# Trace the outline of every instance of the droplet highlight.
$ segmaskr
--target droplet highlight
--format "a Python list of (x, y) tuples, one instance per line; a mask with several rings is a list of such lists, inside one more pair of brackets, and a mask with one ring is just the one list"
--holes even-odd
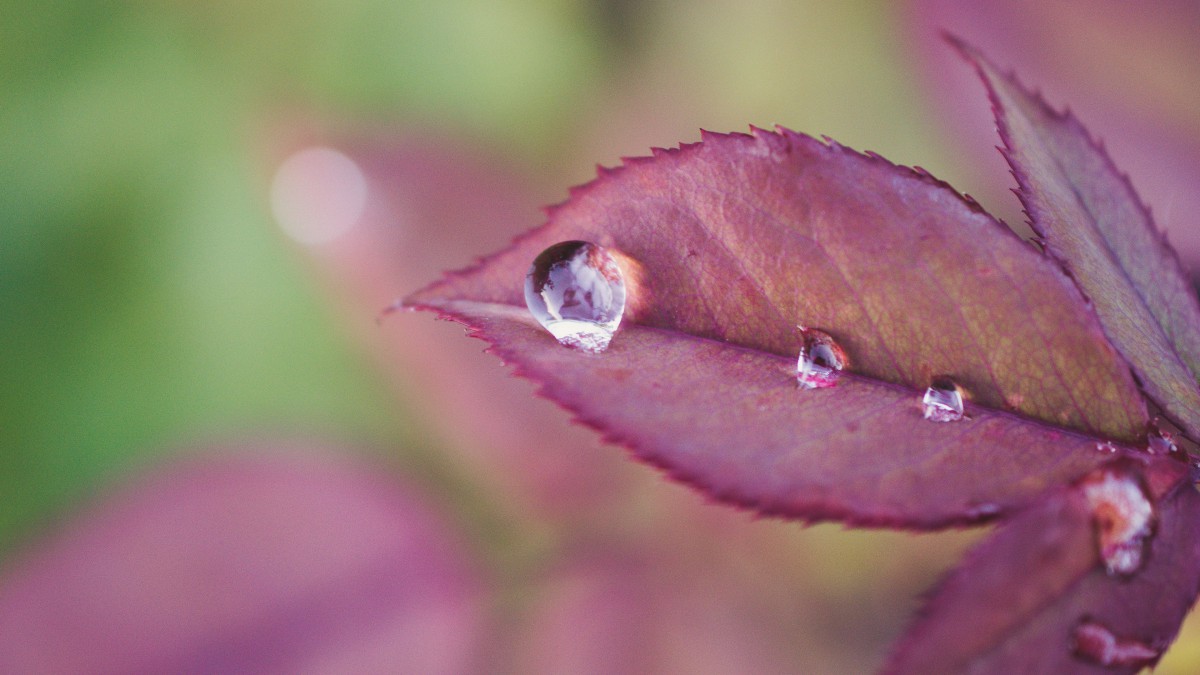
[(607, 349), (619, 325), (625, 308), (626, 290), (621, 270), (611, 255), (602, 246), (586, 241), (564, 241), (549, 247), (535, 258), (525, 278), (524, 292), (527, 305), (533, 315), (561, 344), (590, 353), (600, 353)]
[(1083, 483), (1083, 493), (1091, 511), (1100, 555), (1110, 576), (1126, 576), (1134, 573), (1141, 567), (1145, 553), (1145, 545), (1152, 532), (1154, 513), (1153, 506), (1139, 482), (1133, 475), (1109, 469), (1102, 469)]
[(798, 358), (796, 378), (801, 389), (816, 389), (836, 386), (841, 373), (848, 365), (848, 360), (844, 351), (829, 334), (815, 329), (800, 327), (802, 334), (802, 344)]
[(1083, 621), (1074, 630), (1072, 636), (1074, 653), (1083, 659), (1104, 667), (1141, 668), (1153, 664), (1161, 654), (1161, 650), (1138, 640), (1118, 637), (1107, 627), (1095, 621)]
[(964, 405), (961, 390), (953, 380), (947, 377), (935, 377), (922, 398), (924, 419), (936, 422), (953, 422), (962, 419), (964, 415)]

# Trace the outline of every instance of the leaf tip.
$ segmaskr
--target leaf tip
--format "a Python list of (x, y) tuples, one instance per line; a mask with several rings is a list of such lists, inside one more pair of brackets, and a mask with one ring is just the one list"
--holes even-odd
[(395, 300), (377, 313), (375, 320), (377, 326), (382, 325), (384, 321), (400, 311), (413, 311), (414, 308), (407, 303), (407, 298), (401, 298)]

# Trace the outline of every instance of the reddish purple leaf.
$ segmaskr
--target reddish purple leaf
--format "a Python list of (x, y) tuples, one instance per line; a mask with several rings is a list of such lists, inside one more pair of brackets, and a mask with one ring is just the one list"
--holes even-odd
[(305, 444), (280, 443), (186, 461), (137, 481), (74, 521), (58, 535), (8, 563), (0, 589), (0, 673), (379, 672), (461, 673), (477, 670), (484, 630), (482, 588), (458, 536), (418, 494), (380, 470)]
[(961, 67), (956, 53), (946, 48), (941, 36), (949, 31), (1033, 83), (1052, 100), (1062, 101), (1087, 114), (1088, 128), (1101, 139), (1121, 170), (1128, 173), (1188, 267), (1200, 265), (1200, 228), (1195, 227), (1193, 216), (1200, 208), (1200, 102), (1200, 4), (1190, 0), (999, 0), (905, 0), (899, 16), (910, 26), (903, 48), (905, 56), (917, 56), (921, 75), (930, 85), (929, 101), (961, 139), (957, 145), (971, 155), (963, 168), (975, 177), (970, 192), (985, 198), (989, 209), (1015, 224), (1024, 219), (1006, 189), (1012, 184), (1009, 169), (995, 151), (995, 123), (986, 97), (979, 95), (975, 74)]
[(987, 83), (1008, 159), (1021, 188), (1018, 193), (1030, 216), (1034, 230), (1044, 239), (1047, 251), (1063, 265), (1094, 304), (1098, 317), (1116, 348), (1126, 357), (1148, 395), (1194, 438), (1200, 438), (1200, 389), (1195, 378), (1200, 371), (1200, 304), (1173, 251), (1158, 230), (1124, 175), (1116, 170), (1103, 149), (1071, 114), (1052, 111), (1040, 98), (1027, 92), (1012, 76), (1004, 76), (970, 47), (957, 43)]
[(491, 351), (516, 367), (518, 373), (541, 384), (541, 393), (573, 412), (580, 421), (601, 431), (609, 441), (632, 447), (640, 458), (717, 498), (767, 513), (813, 520), (835, 519), (862, 524), (932, 527), (976, 521), (1026, 503), (1050, 487), (1066, 482), (1113, 458), (1094, 438), (1032, 422), (1011, 414), (969, 405), (967, 419), (943, 425), (923, 419), (919, 394), (907, 388), (846, 374), (836, 387), (807, 391), (797, 390), (792, 359), (661, 329), (629, 325), (606, 352), (593, 358), (555, 345), (522, 307), (451, 300), (441, 308), (476, 329), (475, 335), (494, 345)]
[(1157, 459), (1144, 469), (1135, 461), (1099, 470), (1132, 479), (1157, 507), (1152, 522), (1152, 534), (1142, 553), (1143, 562), (1131, 575), (1107, 573), (1099, 550), (1116, 517), (1087, 488), (1089, 480), (1061, 490), (1013, 518), (967, 556), (963, 564), (943, 582), (884, 670), (895, 675), (910, 673), (1134, 672), (1155, 662), (1174, 638), (1200, 587), (1200, 542), (1194, 536), (1200, 524), (1200, 496), (1192, 486), (1183, 464), (1170, 459)]
[[(784, 130), (777, 133), (755, 130), (754, 136), (705, 134), (705, 141), (608, 171), (551, 213), (551, 222), (475, 268), (452, 275), (406, 300), (412, 306), (432, 308), (484, 330), (482, 336), (577, 415), (654, 463), (718, 496), (790, 516), (931, 525), (974, 519), (984, 512), (1022, 502), (1043, 487), (1096, 464), (1087, 439), (1025, 419), (1130, 441), (1143, 437), (1146, 415), (1139, 391), (1072, 283), (1055, 264), (943, 184), (926, 175)], [(521, 279), (533, 258), (552, 243), (575, 239), (595, 241), (617, 252), (628, 280), (630, 304), (612, 350), (595, 358), (564, 350), (545, 332), (527, 329)], [(800, 346), (800, 324), (830, 332), (847, 352), (856, 378), (830, 390), (799, 392), (787, 376)], [(921, 420), (920, 394), (936, 375), (949, 375), (968, 390), (975, 421), (942, 425)], [(978, 486), (958, 474), (964, 471), (980, 479)], [(644, 388), (630, 396), (631, 382)]]

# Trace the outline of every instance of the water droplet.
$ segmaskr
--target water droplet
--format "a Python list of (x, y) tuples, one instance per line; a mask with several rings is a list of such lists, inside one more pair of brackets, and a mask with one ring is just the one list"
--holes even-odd
[(814, 389), (836, 386), (841, 371), (848, 365), (848, 360), (843, 350), (829, 334), (815, 329), (801, 327), (803, 340), (797, 363), (797, 382), (802, 389)]
[(582, 241), (567, 241), (550, 246), (535, 258), (526, 276), (524, 290), (527, 305), (534, 317), (562, 344), (594, 354), (606, 350), (619, 325), (625, 308), (626, 294), (622, 273), (612, 256), (601, 245)]
[(1092, 513), (1100, 555), (1110, 575), (1128, 575), (1137, 571), (1142, 563), (1146, 541), (1151, 534), (1154, 510), (1150, 501), (1134, 476), (1111, 469), (1102, 469), (1083, 482), (1083, 492)]
[(1082, 621), (1074, 630), (1072, 634), (1074, 652), (1079, 656), (1098, 665), (1109, 667), (1123, 667), (1140, 668), (1153, 664), (1162, 651), (1135, 639), (1125, 639), (1116, 637), (1109, 628), (1095, 621)]
[(1179, 449), (1173, 435), (1169, 432), (1153, 427), (1148, 434), (1146, 451), (1151, 454), (1156, 455), (1178, 455)]
[(1096, 442), (1096, 449), (1101, 452), (1109, 454), (1115, 454), (1118, 449), (1114, 443), (1107, 441), (1101, 442)]
[(963, 419), (964, 407), (961, 391), (955, 382), (947, 377), (935, 377), (923, 396), (923, 414), (925, 419), (936, 422), (951, 422)]

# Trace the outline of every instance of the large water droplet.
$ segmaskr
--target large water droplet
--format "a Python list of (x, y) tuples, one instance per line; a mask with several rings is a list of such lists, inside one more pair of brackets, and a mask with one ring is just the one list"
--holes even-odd
[(797, 363), (797, 381), (800, 387), (806, 389), (814, 389), (836, 386), (841, 371), (848, 365), (848, 360), (842, 348), (826, 333), (815, 329), (800, 327), (803, 340)]
[(947, 377), (935, 377), (926, 391), (923, 398), (923, 415), (926, 420), (937, 422), (952, 422), (962, 419), (964, 412), (964, 406), (961, 391), (955, 382)]
[(599, 353), (607, 348), (620, 323), (625, 306), (626, 294), (624, 281), (620, 269), (610, 254), (600, 245), (582, 241), (567, 241), (550, 246), (535, 258), (525, 278), (524, 292), (527, 306), (536, 319), (562, 344), (593, 353)]
[(1125, 639), (1115, 636), (1109, 628), (1095, 621), (1082, 621), (1074, 630), (1072, 635), (1074, 652), (1082, 658), (1104, 667), (1140, 668), (1151, 664), (1161, 655), (1161, 650), (1135, 639)]
[(1083, 492), (1092, 513), (1100, 554), (1110, 575), (1130, 575), (1139, 569), (1143, 560), (1146, 541), (1151, 534), (1154, 509), (1140, 484), (1133, 475), (1111, 469), (1102, 469), (1083, 482)]

